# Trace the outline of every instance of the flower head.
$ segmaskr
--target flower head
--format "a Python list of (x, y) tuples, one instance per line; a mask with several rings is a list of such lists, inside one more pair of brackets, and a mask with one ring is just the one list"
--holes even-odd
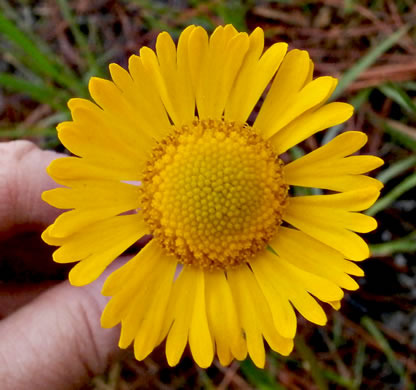
[[(82, 99), (69, 100), (72, 120), (58, 125), (58, 137), (75, 156), (56, 160), (48, 168), (49, 174), (64, 187), (44, 192), (43, 199), (55, 207), (67, 209), (42, 235), (48, 244), (59, 246), (52, 256), (56, 262), (78, 262), (69, 273), (70, 282), (78, 287), (94, 281), (111, 262), (145, 234), (153, 238), (138, 254), (107, 278), (102, 293), (112, 297), (102, 314), (102, 325), (109, 328), (121, 322), (120, 348), (125, 348), (133, 342), (136, 359), (142, 360), (166, 339), (166, 354), (170, 366), (178, 363), (188, 342), (196, 364), (208, 367), (216, 354), (223, 366), (249, 355), (258, 367), (265, 364), (264, 338), (272, 349), (284, 355), (291, 353), (296, 329), (295, 309), (309, 321), (323, 326), (328, 318), (316, 299), (339, 309), (344, 289), (355, 290), (359, 286), (349, 275), (362, 276), (362, 270), (353, 263), (369, 257), (368, 245), (355, 232), (363, 233), (376, 229), (375, 219), (357, 212), (372, 206), (379, 194), (381, 183), (363, 174), (382, 165), (378, 157), (352, 155), (366, 143), (366, 134), (354, 131), (342, 133), (327, 144), (285, 165), (279, 156), (311, 135), (347, 120), (352, 114), (353, 108), (347, 103), (326, 103), (338, 81), (331, 77), (313, 78), (313, 65), (306, 51), (294, 50), (288, 52), (286, 43), (276, 43), (263, 53), (264, 35), (260, 27), (248, 36), (229, 25), (216, 29), (210, 37), (202, 27), (190, 26), (182, 32), (177, 47), (166, 32), (158, 36), (155, 52), (145, 46), (138, 56), (130, 56), (128, 72), (116, 64), (109, 65), (113, 82), (92, 77), (88, 88), (95, 103)], [(292, 189), (296, 186), (329, 190), (326, 194), (294, 196)], [(265, 99), (256, 111), (264, 93)]]

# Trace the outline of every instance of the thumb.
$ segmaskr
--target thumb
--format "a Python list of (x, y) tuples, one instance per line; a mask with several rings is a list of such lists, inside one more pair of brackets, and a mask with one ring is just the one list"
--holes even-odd
[(21, 227), (36, 226), (44, 227), (53, 221), (59, 213), (59, 211), (41, 201), (40, 195), (42, 191), (53, 188), (57, 186), (50, 177), (46, 174), (46, 168), (51, 161), (61, 156), (60, 154), (50, 151), (43, 151), (29, 141), (20, 140), (18, 141), (0, 143), (0, 236), (10, 235)]
[(83, 288), (70, 286), (68, 282), (64, 282), (42, 294), (29, 304), (23, 307), (0, 322), (0, 376), (3, 390), (77, 389), (92, 376), (103, 372), (111, 359), (118, 351), (117, 340), (119, 333), (119, 328), (105, 329), (101, 328), (99, 318), (108, 298), (103, 297), (100, 293), (105, 274), (99, 280)]
[[(47, 291), (0, 322), (0, 374), (2, 390), (20, 390), (67, 389), (78, 388), (92, 375), (102, 372), (113, 354), (117, 351), (118, 328), (107, 330), (101, 328), (99, 318), (108, 299), (100, 295), (101, 284), (105, 278), (104, 274), (101, 279), (90, 285), (82, 288), (75, 288), (65, 282)], [(54, 152), (40, 150), (32, 143), (25, 141), (0, 143), (0, 237), (11, 236), (14, 232), (31, 227), (44, 227), (53, 221), (60, 212), (40, 200), (41, 192), (57, 186), (46, 174), (46, 166), (61, 155)]]

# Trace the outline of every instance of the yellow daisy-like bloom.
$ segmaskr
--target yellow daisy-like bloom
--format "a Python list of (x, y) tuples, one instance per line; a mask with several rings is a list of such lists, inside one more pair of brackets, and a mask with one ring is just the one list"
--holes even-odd
[[(155, 52), (146, 47), (129, 59), (129, 72), (114, 63), (109, 66), (113, 82), (93, 77), (88, 87), (95, 103), (82, 99), (69, 100), (73, 120), (58, 125), (58, 138), (75, 156), (53, 161), (47, 170), (54, 180), (65, 187), (44, 192), (43, 199), (57, 208), (68, 209), (42, 235), (48, 244), (59, 246), (52, 257), (58, 263), (77, 262), (69, 274), (70, 283), (77, 286), (88, 284), (97, 278), (111, 262), (145, 234), (154, 237), (138, 254), (107, 278), (102, 293), (112, 297), (102, 315), (102, 327), (112, 327), (121, 322), (120, 348), (125, 348), (133, 342), (136, 359), (142, 360), (165, 339), (168, 364), (177, 365), (188, 342), (196, 364), (208, 368), (216, 354), (223, 365), (250, 356), (258, 367), (265, 365), (264, 338), (272, 349), (284, 355), (291, 353), (296, 329), (295, 309), (310, 322), (323, 326), (328, 319), (316, 298), (338, 309), (345, 289), (354, 291), (359, 286), (349, 275), (362, 276), (363, 272), (354, 262), (369, 257), (368, 245), (354, 232), (365, 233), (377, 228), (375, 219), (357, 212), (370, 207), (380, 194), (381, 183), (362, 174), (382, 165), (382, 160), (372, 156), (350, 156), (366, 143), (367, 135), (355, 131), (345, 132), (318, 149), (286, 165), (277, 157), (313, 134), (347, 120), (354, 110), (348, 103), (326, 103), (338, 81), (330, 76), (313, 79), (313, 64), (306, 51), (294, 50), (288, 52), (286, 43), (276, 43), (264, 52), (264, 32), (259, 27), (248, 36), (228, 25), (217, 28), (210, 38), (204, 28), (191, 26), (182, 31), (177, 47), (166, 32), (158, 36)], [(293, 196), (290, 186), (313, 187), (331, 191), (326, 195)], [(258, 113), (254, 110), (264, 92), (265, 96)]]

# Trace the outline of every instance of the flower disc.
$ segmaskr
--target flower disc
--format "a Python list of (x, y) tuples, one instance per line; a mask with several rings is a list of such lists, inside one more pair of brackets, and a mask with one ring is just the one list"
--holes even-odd
[(240, 264), (265, 247), (280, 225), (287, 195), (288, 187), (282, 178), (282, 164), (268, 143), (261, 138), (252, 128), (231, 122), (216, 120), (196, 120), (189, 126), (184, 126), (159, 144), (153, 151), (152, 158), (148, 161), (143, 182), (143, 209), (144, 217), (154, 235), (168, 252), (175, 255), (180, 262), (206, 268), (214, 268), (225, 269)]

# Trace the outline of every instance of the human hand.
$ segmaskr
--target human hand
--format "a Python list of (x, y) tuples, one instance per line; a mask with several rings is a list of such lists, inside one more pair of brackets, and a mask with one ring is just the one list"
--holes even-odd
[(0, 143), (0, 381), (2, 390), (77, 389), (93, 375), (103, 372), (111, 359), (117, 351), (118, 328), (106, 329), (101, 328), (99, 318), (107, 300), (100, 292), (105, 276), (90, 285), (80, 288), (70, 286), (68, 282), (46, 282), (33, 284), (15, 283), (21, 276), (20, 272), (36, 276), (51, 275), (56, 271), (56, 267), (48, 256), (34, 246), (27, 246), (23, 240), (28, 231), (36, 231), (36, 240), (43, 251), (47, 251), (46, 246), (41, 244), (40, 231), (56, 218), (58, 211), (41, 200), (41, 192), (56, 186), (46, 173), (45, 168), (54, 159), (61, 156), (55, 152), (39, 150), (35, 145), (25, 140), (6, 143)]

